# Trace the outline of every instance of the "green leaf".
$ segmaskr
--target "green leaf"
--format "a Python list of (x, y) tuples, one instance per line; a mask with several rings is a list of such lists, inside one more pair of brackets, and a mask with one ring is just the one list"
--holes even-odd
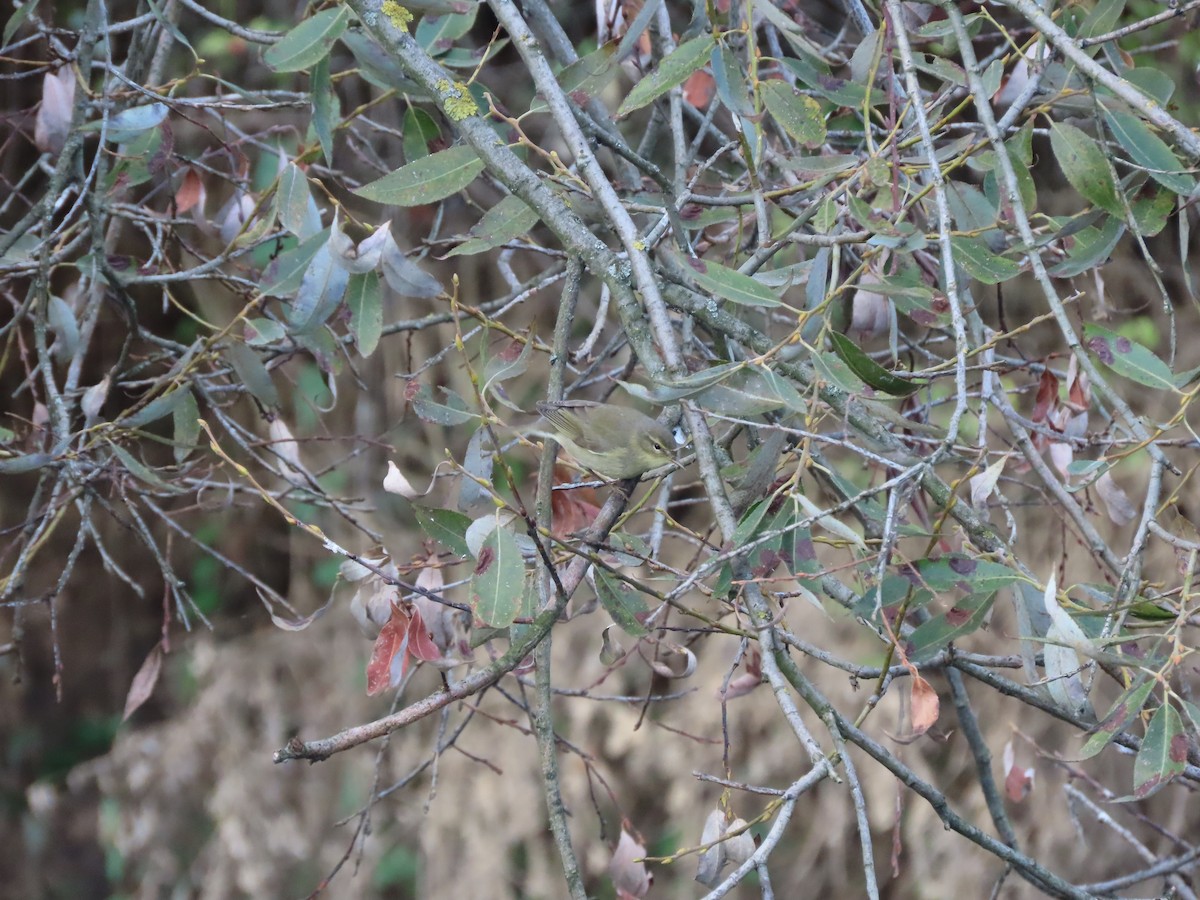
[(1104, 115), (1110, 130), (1135, 163), (1145, 168), (1152, 177), (1171, 191), (1181, 195), (1189, 195), (1195, 186), (1195, 178), (1187, 173), (1169, 146), (1160, 138), (1137, 116), (1127, 112), (1105, 109)]
[(762, 100), (776, 122), (795, 140), (807, 147), (818, 147), (826, 141), (826, 124), (819, 104), (811, 97), (797, 93), (786, 81), (774, 80), (759, 83)]
[(679, 46), (662, 60), (658, 68), (636, 85), (621, 104), (616, 114), (619, 119), (652, 102), (672, 88), (681, 84), (706, 62), (715, 44), (715, 39), (709, 32)]
[(432, 56), (436, 56), (449, 50), (455, 41), (467, 34), (474, 24), (478, 6), (473, 4), (467, 12), (424, 16), (418, 26), (414, 36), (418, 44)]
[(934, 616), (914, 629), (907, 642), (907, 655), (914, 662), (924, 661), (945, 647), (951, 642), (977, 630), (990, 609), (995, 597), (994, 593), (973, 594), (960, 600), (944, 613)]
[(925, 380), (908, 380), (900, 378), (882, 367), (867, 355), (853, 340), (838, 332), (830, 332), (835, 352), (858, 377), (870, 387), (895, 396), (906, 396), (913, 393), (926, 384)]
[(449, 426), (459, 425), (476, 420), (477, 416), (469, 411), (465, 402), (459, 395), (449, 388), (441, 387), (439, 389), (447, 399), (443, 402), (435, 400), (431, 389), (426, 385), (422, 385), (412, 400), (413, 407), (420, 418), (428, 422)]
[(749, 89), (737, 57), (723, 44), (719, 44), (712, 50), (711, 65), (718, 96), (727, 109), (740, 116), (753, 115), (753, 110), (749, 101)]
[(468, 516), (453, 510), (436, 508), (432, 509), (413, 505), (413, 511), (418, 524), (428, 537), (438, 542), (459, 557), (468, 557), (470, 553), (466, 539), (466, 533), (472, 522)]
[(256, 347), (269, 346), (283, 339), (287, 335), (284, 327), (276, 321), (259, 317), (244, 320), (243, 339), (249, 346)]
[(786, 406), (797, 412), (807, 412), (807, 406), (803, 399), (790, 383), (764, 366), (752, 366), (748, 365), (731, 374), (729, 378), (703, 391), (696, 401), (703, 409), (717, 413), (742, 417), (757, 415)]
[(978, 238), (960, 237), (951, 237), (954, 261), (961, 265), (971, 277), (986, 284), (997, 284), (1016, 277), (1022, 268), (1017, 262), (992, 253), (983, 240)]
[(267, 267), (263, 277), (265, 283), (261, 290), (264, 295), (270, 297), (285, 297), (294, 294), (299, 288), (306, 272), (316, 254), (327, 244), (331, 231), (327, 228), (282, 253)]
[[(105, 132), (105, 140), (115, 143), (123, 143), (131, 141), (162, 123), (167, 117), (170, 110), (166, 104), (159, 102), (131, 107), (111, 117)], [(84, 125), (84, 130), (98, 130), (100, 122)]]
[(303, 241), (322, 231), (319, 212), (312, 197), (306, 177), (293, 162), (289, 162), (281, 173), (276, 199), (279, 222), (282, 226)]
[(328, 58), (324, 58), (314, 66), (310, 79), (310, 93), (313, 112), (312, 126), (322, 149), (322, 153), (327, 165), (332, 165), (333, 151), (333, 122), (338, 114), (337, 98), (332, 87)]
[[(564, 93), (575, 103), (581, 106), (600, 96), (619, 70), (616, 57), (617, 43), (610, 41), (566, 67), (558, 76), (558, 81)], [(529, 108), (531, 112), (539, 112), (548, 108), (548, 103), (538, 94)]]
[(1133, 685), (1120, 695), (1081, 749), (1080, 760), (1092, 758), (1107, 746), (1117, 734), (1124, 730), (1141, 710), (1156, 682), (1151, 679)]
[(376, 270), (350, 276), (346, 291), (346, 301), (351, 314), (351, 329), (360, 354), (365, 358), (371, 356), (377, 347), (382, 331), (382, 292), (379, 277)]
[(525, 571), (519, 548), (512, 533), (498, 523), (485, 538), (480, 548), (476, 567), (471, 577), (469, 587), (469, 602), (476, 615), (488, 626), (500, 628), (510, 625), (516, 617), (521, 606), (524, 589)]
[(349, 7), (340, 4), (335, 8), (325, 10), (300, 23), (263, 54), (264, 62), (277, 72), (293, 72), (308, 68), (327, 56), (335, 42), (347, 28), (351, 15)]
[(1127, 70), (1122, 74), (1123, 79), (1148, 96), (1163, 106), (1167, 105), (1176, 88), (1176, 80), (1168, 73), (1162, 69), (1152, 66), (1147, 66)]
[(1175, 390), (1174, 378), (1169, 367), (1148, 349), (1124, 336), (1089, 322), (1084, 332), (1087, 347), (1102, 363), (1117, 373), (1147, 387), (1171, 391)]
[(225, 355), (241, 382), (264, 407), (277, 409), (280, 405), (280, 398), (268, 370), (256, 352), (238, 340), (224, 348)]
[(1077, 192), (1097, 206), (1119, 217), (1124, 217), (1123, 204), (1118, 196), (1106, 154), (1095, 139), (1073, 125), (1051, 121), (1051, 147), (1068, 181)]
[(172, 411), (174, 432), (173, 437), (173, 450), (176, 463), (182, 463), (195, 447), (200, 436), (199, 411), (197, 403), (190, 389), (184, 387), (181, 391), (184, 395), (180, 402)]
[(7, 45), (12, 37), (22, 24), (28, 20), (31, 14), (36, 8), (39, 0), (28, 0), (16, 8), (4, 26), (2, 38), (2, 44)]
[(342, 299), (349, 279), (349, 272), (336, 261), (327, 241), (316, 253), (302, 279), (294, 301), (286, 310), (293, 334), (310, 333), (320, 328), (336, 310)]
[(810, 357), (813, 366), (821, 381), (833, 385), (849, 394), (858, 394), (864, 392), (866, 385), (837, 355), (821, 350), (812, 353)]
[(1177, 194), (1155, 183), (1146, 182), (1136, 196), (1130, 199), (1130, 207), (1133, 218), (1132, 228), (1143, 236), (1153, 236), (1162, 231), (1174, 210)]
[(782, 305), (775, 291), (750, 276), (716, 263), (691, 257), (684, 260), (691, 270), (690, 276), (701, 289), (740, 305), (766, 307), (776, 307)]
[(536, 225), (539, 219), (538, 214), (518, 197), (509, 194), (495, 204), (469, 232), (466, 240), (447, 254), (447, 258), (463, 255), (471, 255), (491, 250), (525, 234)]
[(179, 492), (181, 488), (174, 488), (165, 481), (152, 469), (133, 456), (128, 450), (110, 441), (110, 448), (126, 470), (142, 481), (159, 490), (166, 490), (173, 493)]
[(1068, 252), (1067, 257), (1049, 270), (1049, 274), (1058, 278), (1066, 278), (1075, 276), (1091, 269), (1108, 259), (1116, 245), (1127, 230), (1122, 220), (1114, 217), (1106, 217), (1101, 228), (1088, 227), (1074, 235), (1074, 244)]
[[(867, 98), (867, 92), (865, 86), (851, 79), (842, 78), (831, 75), (828, 70), (822, 71), (807, 59), (789, 57), (780, 61), (803, 83), (839, 106), (860, 110)], [(871, 91), (871, 105), (878, 105), (887, 102), (886, 91)]]
[(156, 398), (130, 416), (118, 420), (118, 424), (131, 429), (141, 428), (158, 420), (172, 414), (178, 405), (184, 402), (184, 397), (188, 392), (184, 389), (177, 389)]
[(410, 107), (405, 113), (402, 126), (403, 136), (402, 143), (405, 161), (411, 163), (429, 156), (429, 143), (441, 137), (440, 129), (435, 119), (425, 111), (417, 107)]
[(1005, 565), (987, 560), (980, 560), (960, 554), (950, 554), (934, 559), (922, 560), (918, 565), (919, 583), (935, 593), (944, 593), (957, 589), (969, 594), (990, 594), (1023, 579), (1020, 574)]
[(387, 175), (354, 191), (357, 195), (380, 203), (401, 206), (417, 206), (436, 202), (456, 193), (471, 183), (483, 169), (484, 165), (470, 145), (458, 145), (407, 164)]
[(1186, 769), (1188, 744), (1179, 713), (1168, 703), (1164, 703), (1154, 715), (1148, 726), (1139, 751), (1135, 759), (1133, 782), (1135, 799), (1143, 799), (1156, 792), (1168, 782)]
[(1125, 7), (1125, 0), (1099, 0), (1089, 12), (1073, 36), (1078, 39), (1088, 38), (1107, 33), (1115, 27)]
[(648, 609), (640, 593), (629, 583), (617, 578), (607, 571), (597, 567), (595, 571), (595, 582), (597, 597), (614, 622), (628, 634), (635, 636), (644, 636), (648, 632), (637, 617)]

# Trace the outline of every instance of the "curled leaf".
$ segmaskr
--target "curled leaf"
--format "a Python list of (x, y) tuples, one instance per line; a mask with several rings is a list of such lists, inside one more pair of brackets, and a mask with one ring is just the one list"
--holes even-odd
[(423, 493), (416, 490), (408, 479), (399, 469), (392, 460), (387, 461), (388, 470), (382, 485), (384, 490), (389, 493), (397, 494), (407, 499), (413, 499), (425, 495), (428, 491)]
[(667, 642), (663, 642), (660, 646), (664, 647), (668, 652), (666, 656), (658, 658), (651, 662), (651, 668), (658, 674), (666, 678), (676, 680), (688, 678), (694, 673), (697, 663), (696, 656), (690, 649)]

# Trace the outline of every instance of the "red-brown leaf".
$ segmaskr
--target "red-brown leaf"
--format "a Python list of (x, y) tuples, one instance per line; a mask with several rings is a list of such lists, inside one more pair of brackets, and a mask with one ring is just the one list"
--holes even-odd
[[(392, 684), (393, 661), (397, 654), (404, 654), (408, 635), (409, 617), (400, 606), (393, 604), (392, 617), (382, 628), (375, 642), (371, 658), (367, 667), (367, 696), (374, 696)], [(400, 661), (399, 677), (402, 677), (407, 667), (407, 658)]]
[(199, 215), (203, 215), (203, 208), (206, 194), (202, 179), (196, 171), (189, 167), (185, 172), (175, 196), (176, 207), (178, 214), (182, 215), (196, 208)]
[(427, 661), (434, 661), (440, 659), (442, 655), (426, 627), (419, 610), (414, 608), (408, 624), (408, 643), (407, 648), (409, 656), (416, 660)]
[(1043, 370), (1038, 390), (1034, 410), (1030, 420), (1036, 423), (1040, 423), (1046, 421), (1050, 412), (1058, 398), (1058, 382), (1057, 378), (1048, 367)]

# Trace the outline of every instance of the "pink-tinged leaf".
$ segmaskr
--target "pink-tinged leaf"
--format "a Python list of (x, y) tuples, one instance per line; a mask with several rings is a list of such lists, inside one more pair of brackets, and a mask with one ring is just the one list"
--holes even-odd
[(1134, 764), (1134, 798), (1143, 799), (1158, 791), (1161, 787), (1184, 771), (1187, 763), (1187, 742), (1180, 715), (1170, 703), (1164, 703), (1154, 715), (1146, 729), (1146, 733)]
[(723, 699), (730, 700), (747, 695), (750, 693), (762, 683), (761, 677), (755, 676), (748, 673), (743, 673), (730, 680), (728, 687), (723, 695)]
[[(756, 645), (752, 646), (743, 663), (744, 669), (743, 673), (731, 679), (723, 695), (723, 699), (728, 700), (747, 695), (762, 683), (761, 654)], [(722, 693), (718, 687), (718, 699), (722, 699)]]
[(1095, 483), (1096, 490), (1104, 503), (1110, 519), (1113, 523), (1119, 526), (1127, 524), (1137, 516), (1137, 510), (1125, 491), (1113, 480), (1110, 472), (1106, 471)]
[(1070, 475), (1069, 469), (1074, 459), (1074, 453), (1071, 445), (1063, 442), (1053, 442), (1049, 448), (1051, 461), (1064, 479), (1069, 479)]
[(375, 642), (372, 654), (367, 667), (367, 696), (375, 696), (393, 683), (393, 661), (399, 664), (399, 677), (403, 676), (406, 666), (405, 650), (408, 636), (409, 617), (398, 604), (392, 603), (392, 617), (382, 628)]
[(35, 121), (34, 143), (40, 151), (56, 155), (60, 152), (69, 133), (73, 110), (76, 80), (72, 66), (64, 66), (56, 72), (45, 75), (43, 82), (43, 97)]
[(922, 735), (937, 722), (939, 716), (940, 702), (936, 692), (928, 682), (921, 675), (914, 675), (910, 701), (910, 708), (913, 731), (915, 736)]
[(1022, 769), (1016, 765), (1012, 742), (1010, 740), (1004, 749), (1005, 792), (1009, 800), (1014, 803), (1022, 802), (1033, 789), (1035, 770), (1031, 768)]
[(122, 722), (127, 721), (133, 713), (145, 703), (151, 696), (158, 680), (161, 670), (164, 653), (161, 642), (154, 646), (142, 664), (132, 681), (126, 699)]
[(646, 848), (636, 841), (623, 826), (619, 841), (609, 865), (609, 870), (618, 898), (644, 898), (649, 890), (653, 880), (644, 863), (636, 861), (646, 856)]
[(419, 610), (414, 609), (408, 625), (408, 654), (416, 660), (432, 662), (441, 659), (442, 654), (429, 631), (426, 627)]

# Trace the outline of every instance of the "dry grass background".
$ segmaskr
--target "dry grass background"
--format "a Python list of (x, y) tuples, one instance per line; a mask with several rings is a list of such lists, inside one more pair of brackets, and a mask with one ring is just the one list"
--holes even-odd
[[(345, 601), (305, 633), (278, 632), (243, 588), (232, 582), (217, 632), (177, 636), (154, 708), (123, 728), (110, 752), (75, 768), (62, 784), (29, 787), (30, 805), (0, 843), (7, 872), (0, 894), (9, 897), (104, 897), (102, 872), (128, 897), (299, 897), (307, 895), (347, 852), (354, 826), (336, 824), (359, 809), (370, 791), (378, 746), (363, 747), (316, 765), (273, 765), (270, 754), (293, 734), (315, 738), (387, 713), (387, 699), (365, 697), (363, 669), (370, 648), (351, 620)], [(564, 892), (541, 795), (536, 747), (523, 712), (494, 689), (457, 745), (438, 760), (436, 789), (429, 770), (375, 807), (370, 837), (329, 888), (329, 897), (557, 898)], [(691, 691), (679, 699), (652, 705), (639, 728), (640, 706), (578, 698), (558, 698), (555, 724), (574, 750), (561, 754), (565, 800), (592, 895), (612, 896), (604, 871), (624, 815), (655, 854), (695, 844), (720, 788), (694, 779), (693, 770), (722, 776), (720, 687), (737, 643), (712, 636), (693, 644), (700, 663), (692, 679), (654, 689)], [(1140, 865), (1133, 849), (1086, 810), (1073, 809), (1062, 791), (1071, 774), (1051, 757), (1076, 755), (1082, 737), (1048, 717), (968, 683), (1000, 777), (1001, 748), (1014, 739), (1018, 761), (1037, 770), (1036, 788), (1023, 803), (1008, 805), (1024, 850), (1072, 881), (1100, 881)], [(996, 860), (943, 828), (931, 809), (872, 762), (855, 754), (870, 810), (882, 890), (894, 898), (987, 897), (1001, 870)], [(94, 594), (82, 582), (99, 574), (83, 569), (63, 610), (68, 708), (119, 711), (129, 679), (157, 629), (154, 609), (134, 610), (127, 597)], [(826, 783), (804, 798), (771, 867), (777, 897), (861, 897), (861, 862), (847, 787)], [(969, 752), (945, 693), (941, 720), (931, 734), (905, 747), (886, 737), (905, 731), (896, 685), (867, 725), (923, 777), (946, 792), (956, 810), (986, 828), (988, 819)], [(766, 685), (727, 704), (732, 771), (736, 780), (784, 787), (808, 768)], [(593, 613), (555, 628), (555, 685), (606, 695), (644, 695), (652, 682), (649, 668), (634, 656), (597, 686), (604, 669), (597, 656), (604, 615)], [(244, 545), (247, 558), (284, 561), (290, 597), (304, 610), (324, 601), (308, 576), (321, 551), (304, 535), (290, 535), (264, 511), (249, 505), (227, 521), (230, 546)], [(339, 413), (359, 427), (402, 417), (399, 380), (389, 377), (447, 337), (430, 333), (385, 343), (369, 375), (380, 388)], [(1200, 809), (1186, 789), (1172, 787), (1142, 804), (1105, 806), (1106, 812), (1163, 854), (1171, 847), (1135, 820), (1139, 814), (1185, 836), (1200, 829)], [(787, 614), (790, 627), (815, 643), (866, 665), (880, 661), (879, 647), (863, 644), (853, 621), (796, 602)], [(5, 728), (57, 717), (44, 682), (47, 661), (32, 652), (28, 680), (0, 685)], [(430, 719), (392, 735), (379, 763), (379, 786), (388, 786), (430, 756), (440, 723)], [(1035, 508), (1024, 514), (1023, 548), (1036, 571), (1058, 566), (1064, 540), (1074, 560), (1083, 556), (1058, 521)], [(455, 437), (408, 419), (393, 433), (397, 459), (431, 461)], [(803, 668), (842, 710), (858, 710), (872, 688), (806, 659)], [(652, 898), (700, 897), (693, 856), (656, 870)], [(1003, 601), (988, 628), (963, 642), (967, 650), (1014, 653), (1016, 628)], [(1120, 793), (1130, 786), (1132, 759), (1111, 749), (1078, 769)], [(397, 559), (419, 552), (420, 533), (384, 509), (377, 518)], [(371, 490), (383, 468), (381, 454), (363, 460), (353, 477)], [(750, 820), (762, 807), (762, 798), (733, 793), (732, 810)], [(437, 675), (426, 670), (410, 683), (406, 702), (437, 688)], [(1020, 899), (1039, 894), (1012, 876), (999, 896)], [(1127, 467), (1117, 478), (1136, 498), (1140, 474)], [(588, 778), (578, 753), (586, 754), (608, 788)], [(1070, 564), (1065, 580), (1088, 580), (1092, 573)], [(473, 701), (448, 712), (449, 728), (465, 716)], [(1109, 277), (1110, 297), (1122, 289), (1116, 268)], [(511, 695), (522, 691), (511, 676), (499, 686)], [(899, 850), (897, 875), (888, 862), (894, 839)], [(1100, 686), (1095, 705), (1106, 709), (1108, 686)], [(399, 871), (395, 885), (381, 883), (383, 871)], [(1163, 556), (1146, 567), (1175, 565)], [(758, 895), (745, 884), (735, 896)]]

